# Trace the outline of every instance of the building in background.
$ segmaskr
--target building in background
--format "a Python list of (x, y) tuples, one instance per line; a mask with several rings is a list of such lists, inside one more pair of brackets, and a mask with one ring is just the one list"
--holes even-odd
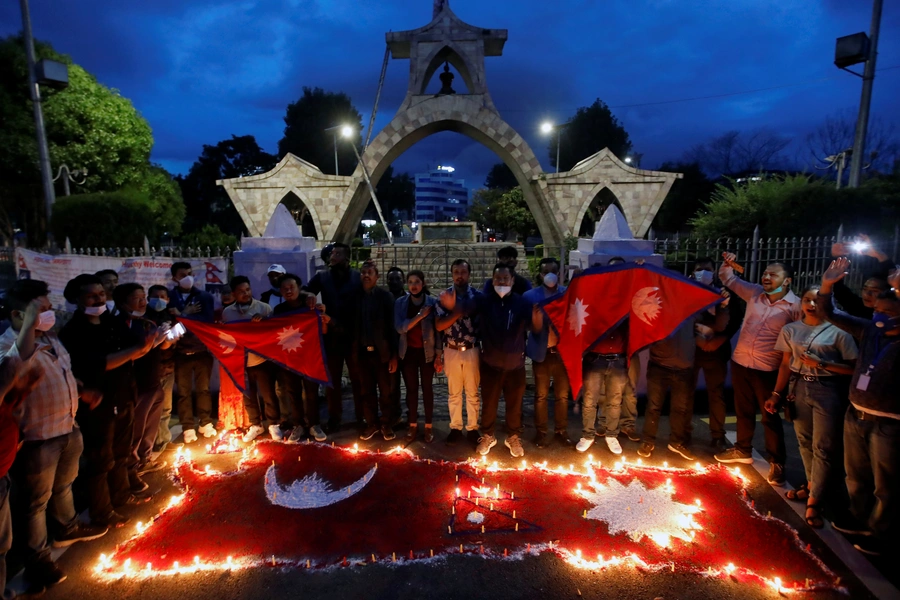
[(467, 218), (469, 207), (469, 195), (464, 179), (455, 178), (453, 174), (455, 169), (449, 166), (438, 166), (435, 170), (425, 173), (415, 174), (415, 205), (416, 221), (425, 222), (461, 221)]

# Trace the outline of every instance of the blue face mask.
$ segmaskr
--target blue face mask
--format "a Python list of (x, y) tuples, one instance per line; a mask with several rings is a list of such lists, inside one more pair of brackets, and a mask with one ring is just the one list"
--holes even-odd
[(900, 326), (900, 317), (891, 317), (884, 313), (874, 312), (872, 318), (872, 320), (876, 327), (885, 331), (890, 331)]
[(167, 306), (167, 301), (161, 298), (152, 298), (148, 300), (148, 308), (156, 312), (161, 312), (165, 310)]
[(765, 294), (770, 295), (768, 296), (776, 295), (784, 291), (784, 286), (782, 285), (775, 289), (774, 290), (765, 292)]

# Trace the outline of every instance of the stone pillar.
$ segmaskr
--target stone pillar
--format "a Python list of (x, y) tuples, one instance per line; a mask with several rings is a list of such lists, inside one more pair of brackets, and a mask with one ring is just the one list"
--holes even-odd
[(643, 258), (646, 263), (664, 267), (664, 256), (654, 253), (654, 241), (635, 239), (624, 216), (617, 206), (611, 204), (606, 210), (597, 224), (592, 239), (579, 239), (577, 249), (569, 253), (569, 265), (570, 271), (574, 269), (585, 269), (596, 266), (605, 266), (612, 257), (623, 257), (627, 263)]

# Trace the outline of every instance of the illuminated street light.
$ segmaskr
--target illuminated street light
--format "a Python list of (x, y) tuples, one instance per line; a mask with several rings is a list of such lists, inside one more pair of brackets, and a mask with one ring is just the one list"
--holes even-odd
[(553, 124), (549, 122), (546, 122), (541, 125), (541, 129), (542, 133), (547, 134), (551, 133), (552, 132), (554, 128)]
[(334, 152), (335, 168), (335, 175), (339, 175), (338, 159), (337, 140), (338, 131), (340, 130), (340, 135), (345, 138), (351, 138), (354, 134), (354, 130), (351, 126), (344, 124), (340, 124), (335, 126), (327, 128), (323, 131), (330, 131), (333, 135)]
[[(356, 145), (351, 140), (350, 144), (356, 157), (358, 163), (362, 169), (363, 175), (380, 220), (384, 228), (390, 244), (393, 245), (393, 238), (390, 230), (383, 216), (382, 210), (376, 194), (375, 189), (371, 181), (365, 165), (362, 160)], [(349, 141), (356, 136), (356, 132), (352, 126), (345, 125), (341, 127), (341, 136)]]
[(544, 122), (541, 126), (541, 132), (546, 135), (550, 135), (555, 130), (557, 135), (557, 147), (556, 168), (556, 172), (559, 173), (561, 137), (562, 129), (571, 123), (563, 123), (558, 125), (548, 122)]
[(355, 131), (352, 127), (348, 125), (341, 126), (341, 136), (348, 139), (351, 138), (355, 135)]

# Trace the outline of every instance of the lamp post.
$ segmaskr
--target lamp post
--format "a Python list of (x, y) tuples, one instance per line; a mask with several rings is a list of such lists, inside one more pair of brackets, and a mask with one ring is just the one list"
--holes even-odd
[(557, 135), (557, 144), (556, 167), (556, 173), (560, 173), (560, 155), (561, 137), (562, 129), (570, 124), (570, 122), (555, 125), (555, 124), (548, 122), (544, 122), (541, 126), (541, 132), (547, 136), (555, 131)]
[(335, 175), (339, 175), (338, 157), (338, 153), (337, 140), (338, 131), (344, 127), (343, 125), (338, 125), (324, 129), (325, 132), (332, 132), (333, 136), (334, 157), (335, 169)]
[(369, 191), (376, 208), (377, 213), (386, 233), (390, 245), (393, 245), (393, 240), (391, 232), (387, 225), (373, 185), (372, 184), (366, 167), (362, 160), (357, 148), (352, 139), (356, 136), (356, 131), (351, 126), (341, 126), (341, 136), (349, 141), (358, 162), (362, 169), (363, 175)]
[[(70, 188), (69, 183), (70, 181), (78, 185), (82, 185), (86, 180), (88, 173), (87, 169), (77, 169), (71, 172), (67, 165), (64, 164), (60, 166), (57, 174), (53, 179), (54, 182), (61, 178), (63, 179), (64, 196), (70, 196)], [(76, 180), (77, 177), (82, 177), (81, 181)]]

